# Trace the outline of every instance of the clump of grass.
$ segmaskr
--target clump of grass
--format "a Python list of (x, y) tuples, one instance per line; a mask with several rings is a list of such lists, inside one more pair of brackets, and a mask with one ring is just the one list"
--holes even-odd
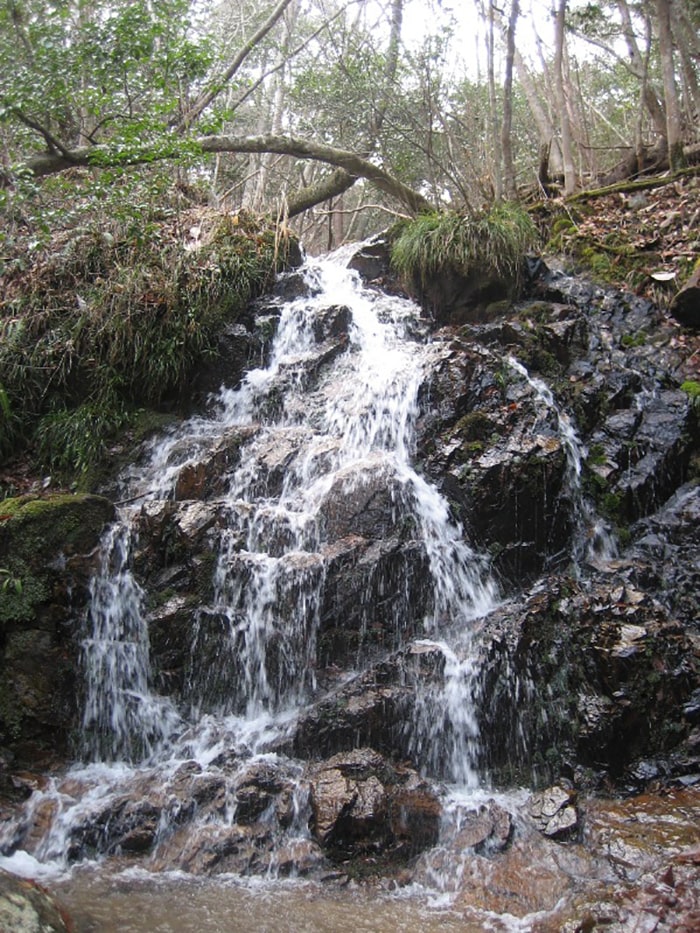
[(140, 227), (119, 223), (60, 231), (26, 259), (7, 262), (0, 309), (0, 456), (10, 457), (27, 444), (34, 444), (43, 466), (81, 473), (104, 451), (105, 440), (127, 422), (130, 411), (175, 400), (200, 362), (214, 354), (222, 325), (235, 319), (250, 300), (263, 290), (287, 258), (272, 224), (248, 215), (230, 216), (200, 209), (150, 219)]
[(446, 270), (453, 270), (465, 276), (478, 272), (517, 280), (520, 274), (523, 255), (537, 243), (538, 236), (536, 227), (528, 213), (516, 204), (500, 203), (495, 205), (486, 213), (472, 217), (451, 211), (423, 214), (400, 225), (392, 242), (392, 263), (396, 271), (404, 280), (426, 282), (429, 278)]

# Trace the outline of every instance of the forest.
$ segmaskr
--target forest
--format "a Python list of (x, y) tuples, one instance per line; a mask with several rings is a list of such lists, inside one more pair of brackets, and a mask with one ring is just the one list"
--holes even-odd
[[(281, 0), (277, 3), (77, 0), (7, 0), (0, 13), (3, 209), (19, 225), (34, 221), (38, 231), (96, 205), (122, 204), (130, 187), (139, 187), (142, 200), (175, 183), (180, 191), (226, 209), (262, 211), (286, 217), (304, 214), (298, 231), (305, 242), (357, 238), (387, 222), (387, 214), (446, 207), (473, 212), (498, 199), (573, 191), (666, 165), (675, 172), (697, 157), (700, 96), (697, 0), (589, 3), (568, 2), (500, 5), (482, 0), (459, 7), (433, 0)], [(49, 185), (38, 179), (59, 171), (65, 175)]]
[(0, 0), (0, 929), (210, 932), (257, 930), (584, 933), (689, 933), (700, 929), (700, 38), (699, 0), (152, 0)]

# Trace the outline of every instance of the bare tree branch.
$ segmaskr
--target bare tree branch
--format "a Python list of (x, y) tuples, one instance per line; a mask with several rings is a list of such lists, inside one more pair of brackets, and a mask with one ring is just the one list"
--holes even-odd
[(245, 60), (279, 20), (292, 0), (279, 0), (277, 5), (257, 31), (244, 43), (224, 72), (216, 78), (212, 85), (200, 95), (183, 117), (178, 126), (180, 132), (187, 130), (201, 114), (214, 100), (222, 91), (242, 65)]

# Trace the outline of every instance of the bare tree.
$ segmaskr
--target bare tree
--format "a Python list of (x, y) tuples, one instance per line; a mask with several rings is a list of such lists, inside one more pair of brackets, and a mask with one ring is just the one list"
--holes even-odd
[(659, 51), (662, 69), (666, 115), (666, 140), (668, 152), (669, 166), (672, 172), (679, 171), (685, 164), (683, 146), (681, 116), (675, 80), (675, 73), (673, 55), (673, 41), (671, 25), (670, 0), (656, 0), (657, 23), (659, 34)]
[(513, 92), (513, 77), (515, 50), (515, 37), (517, 21), (519, 16), (519, 0), (511, 0), (511, 9), (506, 32), (506, 53), (503, 98), (503, 114), (501, 138), (504, 172), (504, 192), (506, 197), (513, 200), (517, 199), (517, 193), (515, 167), (513, 152), (512, 127)]

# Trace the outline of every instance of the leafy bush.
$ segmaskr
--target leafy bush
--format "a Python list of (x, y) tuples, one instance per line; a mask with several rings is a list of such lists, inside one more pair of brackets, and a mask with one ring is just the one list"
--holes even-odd
[(473, 217), (451, 212), (422, 214), (412, 220), (401, 223), (396, 230), (392, 245), (392, 263), (397, 273), (406, 281), (417, 280), (423, 282), (444, 270), (451, 269), (466, 276), (478, 271), (515, 279), (519, 277), (523, 256), (537, 241), (537, 230), (530, 216), (518, 205), (501, 203), (493, 206), (487, 213)]

